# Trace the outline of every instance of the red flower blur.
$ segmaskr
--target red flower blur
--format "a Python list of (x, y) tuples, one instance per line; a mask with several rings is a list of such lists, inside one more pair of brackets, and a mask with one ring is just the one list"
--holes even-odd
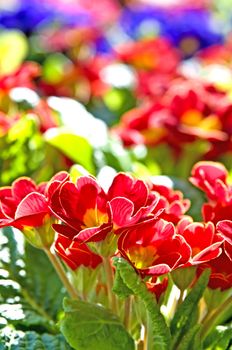
[(25, 62), (16, 72), (0, 77), (0, 92), (8, 93), (9, 90), (16, 87), (21, 87), (34, 88), (34, 79), (38, 77), (40, 74), (40, 68), (38, 64), (34, 62)]

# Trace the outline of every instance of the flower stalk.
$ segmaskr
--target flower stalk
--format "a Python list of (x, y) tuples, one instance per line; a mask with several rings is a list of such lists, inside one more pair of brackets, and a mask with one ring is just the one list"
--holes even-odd
[(110, 258), (103, 258), (103, 264), (106, 276), (106, 282), (108, 298), (109, 302), (109, 306), (112, 310), (114, 312), (117, 314), (118, 313), (118, 309), (117, 300), (115, 295), (112, 290), (113, 286), (114, 277), (112, 268), (110, 260)]
[(66, 289), (71, 298), (76, 299), (78, 299), (79, 298), (77, 293), (73, 286), (71, 284), (67, 277), (66, 273), (59, 259), (50, 249), (46, 248), (43, 248), (44, 251), (48, 257), (61, 281)]

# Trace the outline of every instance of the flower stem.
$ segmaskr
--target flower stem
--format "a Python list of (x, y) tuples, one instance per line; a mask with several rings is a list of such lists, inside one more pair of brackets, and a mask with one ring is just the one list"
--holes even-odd
[(69, 281), (66, 275), (66, 273), (59, 259), (50, 249), (46, 248), (43, 248), (44, 251), (48, 257), (58, 275), (60, 279), (70, 296), (70, 297), (74, 299), (78, 299), (78, 295), (76, 291)]
[(116, 315), (118, 310), (116, 297), (112, 290), (113, 286), (114, 277), (112, 267), (110, 262), (110, 258), (104, 258), (103, 260), (103, 264), (106, 275), (107, 295), (108, 293), (109, 306), (112, 310), (114, 313), (115, 311)]
[(183, 302), (184, 298), (185, 290), (180, 289), (180, 293), (177, 303), (177, 307)]
[(124, 324), (126, 329), (128, 330), (130, 326), (131, 306), (132, 308), (132, 297), (130, 296), (127, 298), (126, 299), (124, 305)]
[(146, 333), (146, 350), (153, 350), (153, 340), (152, 336), (151, 321), (149, 313), (147, 311), (147, 316)]
[(232, 308), (232, 296), (231, 296), (223, 302), (218, 308), (213, 310), (206, 316), (204, 320), (202, 329), (201, 334), (203, 340), (211, 330), (219, 321), (220, 317), (224, 314), (231, 308)]

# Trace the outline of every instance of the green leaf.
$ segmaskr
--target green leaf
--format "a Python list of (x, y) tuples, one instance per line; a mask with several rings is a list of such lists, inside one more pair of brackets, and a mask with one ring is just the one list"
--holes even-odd
[(199, 331), (201, 326), (198, 324), (197, 324), (191, 328), (187, 333), (185, 333), (179, 344), (179, 346), (175, 349), (178, 350), (195, 350), (200, 350), (199, 346), (198, 348), (195, 348), (194, 345), (194, 339)]
[(45, 334), (47, 333), (41, 335), (33, 331), (24, 332), (15, 330), (9, 327), (7, 327), (1, 331), (0, 334), (2, 341), (0, 339), (0, 350), (71, 350), (71, 347), (67, 343), (64, 338), (61, 334), (55, 335)]
[(44, 147), (44, 141), (42, 135), (39, 133), (36, 119), (29, 115), (19, 117), (21, 119), (15, 123), (5, 136), (0, 137), (0, 185), (8, 185), (15, 179), (20, 176), (32, 175), (41, 165), (42, 160), (43, 161), (45, 156)]
[(65, 155), (75, 162), (80, 164), (87, 169), (90, 173), (94, 174), (95, 170), (93, 162), (93, 149), (89, 142), (83, 137), (66, 131), (60, 128), (53, 134), (49, 133), (46, 138), (47, 142), (51, 145), (59, 150)]
[(65, 291), (54, 270), (43, 251), (41, 251), (27, 244), (24, 249), (24, 241), (20, 232), (15, 232), (10, 228), (4, 228), (0, 234), (0, 267), (1, 271), (0, 284), (0, 314), (10, 323), (14, 325), (19, 329), (28, 329), (43, 332), (57, 333), (58, 329), (56, 324), (62, 309), (62, 300), (65, 295)]
[(134, 350), (134, 342), (133, 340), (119, 320), (116, 315), (112, 314), (110, 311), (99, 305), (87, 303), (87, 302), (76, 300), (72, 300), (65, 298), (64, 301), (65, 318), (61, 320), (60, 325), (61, 331), (70, 345), (77, 350)]
[(224, 326), (217, 326), (207, 337), (204, 342), (204, 349), (209, 350), (226, 350), (232, 340), (232, 323), (229, 324)]
[[(133, 291), (129, 288), (127, 286), (124, 282), (120, 274), (119, 268), (117, 268), (115, 273), (113, 289), (112, 289), (115, 294), (118, 295), (119, 298), (126, 298), (133, 294)], [(115, 265), (117, 267), (117, 259)]]
[(205, 270), (202, 274), (198, 280), (196, 284), (192, 289), (183, 302), (178, 308), (175, 314), (170, 326), (173, 337), (172, 344), (172, 349), (176, 349), (176, 344), (180, 343), (180, 340), (187, 332), (192, 326), (193, 320), (195, 321), (197, 307), (198, 303), (201, 298), (208, 283), (209, 276), (210, 274), (210, 270)]
[(135, 272), (133, 268), (125, 259), (119, 258), (116, 262), (116, 267), (119, 272), (122, 279), (125, 285), (132, 291), (134, 295), (140, 298), (143, 302), (146, 308), (150, 318), (151, 322), (151, 327), (153, 335), (153, 345), (154, 349), (165, 350), (170, 350), (169, 343), (170, 345), (170, 332), (162, 315), (160, 311), (156, 301), (154, 297), (147, 289), (145, 283), (141, 279)]

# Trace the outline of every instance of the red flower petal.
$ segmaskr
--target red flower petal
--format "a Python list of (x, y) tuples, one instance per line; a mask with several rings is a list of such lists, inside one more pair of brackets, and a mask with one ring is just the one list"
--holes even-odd
[(141, 180), (137, 180), (132, 177), (128, 175), (123, 173), (119, 173), (114, 179), (111, 186), (110, 187), (108, 193), (109, 200), (113, 199), (116, 197), (123, 197), (130, 200), (134, 204), (134, 208), (135, 212), (141, 207), (145, 205), (148, 197), (148, 189), (145, 183)]
[(29, 179), (31, 178), (23, 177), (25, 178), (20, 178), (14, 181), (12, 185), (12, 195), (16, 200), (20, 201), (30, 193), (33, 192), (37, 192), (37, 187), (33, 180)]
[(44, 195), (35, 192), (27, 195), (20, 203), (15, 213), (15, 218), (14, 225), (32, 226), (35, 227), (43, 225), (44, 216), (50, 213), (47, 202)]
[(232, 245), (232, 221), (228, 220), (222, 220), (224, 221), (220, 221), (217, 225), (217, 229), (226, 241)]
[(100, 226), (99, 227), (87, 228), (79, 232), (74, 238), (75, 241), (82, 242), (86, 242), (84, 243), (91, 242), (98, 242), (104, 240), (108, 234), (112, 229), (112, 224), (104, 224)]

